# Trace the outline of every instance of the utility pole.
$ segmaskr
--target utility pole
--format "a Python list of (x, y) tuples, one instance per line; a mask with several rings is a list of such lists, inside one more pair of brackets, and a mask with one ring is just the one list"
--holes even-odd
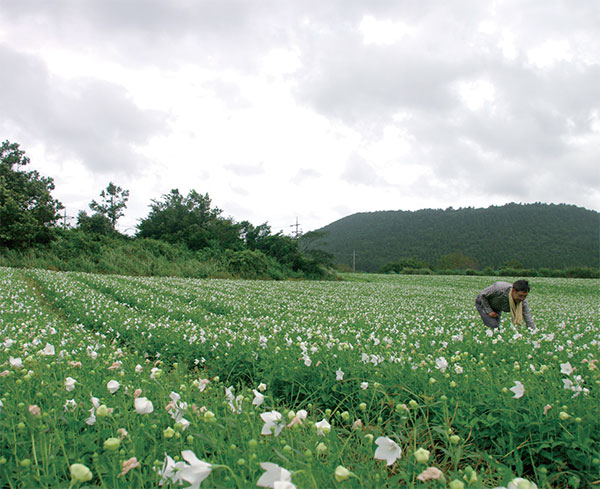
[(68, 226), (67, 219), (72, 219), (72, 216), (67, 216), (66, 212), (66, 208), (64, 209), (63, 218), (63, 228), (66, 229), (67, 229)]
[(295, 231), (292, 231), (292, 232), (296, 238), (298, 237), (300, 233), (299, 228), (298, 217), (296, 217), (296, 221), (295, 224), (290, 225), (290, 227), (295, 227)]

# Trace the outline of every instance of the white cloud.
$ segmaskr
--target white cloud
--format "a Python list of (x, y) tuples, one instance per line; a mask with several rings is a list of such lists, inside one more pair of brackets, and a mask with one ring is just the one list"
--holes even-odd
[(486, 206), (511, 201), (566, 202), (597, 209), (600, 201), (597, 161), (600, 103), (600, 39), (595, 2), (568, 3), (561, 0), (417, 2), (342, 0), (189, 1), (185, 0), (69, 1), (26, 0), (4, 3), (0, 29), (0, 59), (7, 75), (0, 78), (0, 127), (3, 138), (18, 141), (32, 158), (32, 167), (56, 179), (56, 194), (75, 215), (111, 180), (130, 191), (130, 202), (121, 227), (130, 227), (147, 214), (150, 201), (175, 188), (209, 193), (215, 205), (240, 220), (286, 226), (298, 216), (305, 230), (315, 229), (352, 212), (430, 207)]

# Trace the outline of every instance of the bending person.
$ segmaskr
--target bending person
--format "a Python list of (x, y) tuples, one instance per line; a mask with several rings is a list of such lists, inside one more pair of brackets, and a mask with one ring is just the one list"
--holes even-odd
[(512, 324), (519, 326), (525, 321), (528, 327), (534, 331), (535, 325), (526, 298), (530, 290), (529, 283), (525, 280), (518, 280), (512, 284), (500, 281), (496, 282), (479, 293), (475, 302), (476, 307), (485, 325), (493, 330), (500, 326), (501, 316), (501, 312), (510, 312)]

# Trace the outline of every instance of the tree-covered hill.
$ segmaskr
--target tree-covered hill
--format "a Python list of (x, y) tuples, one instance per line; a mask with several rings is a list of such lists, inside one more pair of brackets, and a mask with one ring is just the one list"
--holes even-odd
[(334, 222), (317, 231), (322, 237), (311, 245), (334, 254), (338, 263), (352, 266), (354, 254), (356, 270), (371, 272), (381, 270), (384, 265), (410, 258), (416, 258), (427, 266), (441, 268), (468, 268), (483, 269), (489, 267), (496, 269), (505, 265), (530, 268), (598, 267), (600, 250), (599, 230), (600, 221), (598, 212), (566, 204), (511, 204), (501, 206), (438, 210), (428, 209), (416, 211), (384, 211), (354, 214)]

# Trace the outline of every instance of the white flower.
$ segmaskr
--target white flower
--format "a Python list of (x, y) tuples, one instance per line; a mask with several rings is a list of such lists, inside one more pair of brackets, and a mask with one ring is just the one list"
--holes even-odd
[(285, 426), (285, 424), (282, 420), (282, 414), (274, 410), (273, 411), (262, 413), (260, 416), (265, 423), (261, 431), (261, 435), (269, 435), (273, 434), (277, 437)]
[(4, 343), (5, 348), (8, 349), (15, 343), (15, 341), (9, 338), (7, 338)]
[(90, 413), (90, 417), (88, 417), (85, 421), (85, 423), (91, 426), (95, 424), (96, 422), (95, 412), (95, 408), (91, 408), (89, 411)]
[(463, 367), (457, 364), (454, 368), (457, 375), (458, 373), (459, 375), (463, 373)]
[(175, 463), (173, 459), (166, 454), (165, 455), (165, 459), (163, 465), (161, 469), (157, 471), (162, 478), (158, 485), (162, 486), (165, 481), (169, 480), (176, 485), (178, 482), (180, 486), (182, 479), (181, 476), (181, 470), (185, 467), (185, 462), (182, 461)]
[(303, 420), (307, 419), (307, 411), (303, 409), (301, 409), (294, 415), (290, 422), (287, 426), (289, 428), (297, 424), (301, 425)]
[(67, 377), (64, 382), (66, 390), (69, 391), (73, 391), (75, 388), (75, 384), (77, 381), (71, 377)]
[(92, 403), (94, 408), (97, 409), (100, 407), (100, 403), (98, 398), (94, 397), (90, 392), (90, 400)]
[(385, 460), (388, 465), (392, 465), (401, 455), (401, 448), (392, 440), (388, 437), (379, 436), (375, 442), (378, 447), (375, 452), (374, 458), (380, 460)]
[(342, 381), (344, 376), (344, 372), (340, 369), (339, 368), (336, 372), (336, 381)]
[(107, 383), (107, 388), (111, 394), (114, 394), (120, 387), (120, 386), (119, 382), (115, 380), (112, 380)]
[(511, 388), (509, 389), (514, 393), (513, 397), (517, 399), (522, 397), (524, 394), (525, 389), (522, 383), (518, 381), (514, 381), (515, 385)]
[(429, 467), (416, 477), (418, 478), (417, 479), (423, 482), (430, 480), (438, 480), (443, 476), (442, 472), (438, 469), (434, 467)]
[(259, 479), (256, 486), (270, 488), (275, 488), (274, 484), (277, 482), (291, 482), (291, 474), (290, 472), (274, 463), (266, 462), (262, 462), (260, 465), (262, 469), (266, 471)]
[(262, 383), (260, 383), (257, 388), (260, 392), (264, 392), (267, 388), (266, 384)]
[(208, 379), (199, 379), (198, 383), (198, 387), (200, 392), (203, 392), (207, 386), (210, 382), (210, 380)]
[(191, 484), (188, 489), (198, 489), (203, 480), (207, 478), (211, 471), (212, 467), (211, 465), (197, 458), (193, 451), (189, 450), (181, 451), (183, 459), (189, 464), (180, 468), (179, 474), (179, 478)]
[(560, 364), (561, 369), (561, 373), (567, 375), (571, 375), (571, 374), (573, 371), (574, 370), (570, 363), (571, 362), (565, 362), (567, 363)]
[(138, 364), (137, 364), (135, 368), (135, 372), (137, 373), (141, 373), (143, 370), (143, 369), (142, 365)]
[(360, 384), (360, 388), (364, 390), (366, 390), (367, 389), (369, 384), (367, 383), (369, 382), (363, 382)]
[(9, 358), (9, 364), (14, 368), (22, 368), (23, 364), (22, 365), (22, 360), (20, 357), (16, 358), (13, 358), (11, 355)]
[(134, 403), (135, 409), (138, 414), (148, 414), (153, 412), (153, 405), (151, 401), (150, 401), (145, 397), (139, 397), (135, 399)]
[(264, 396), (259, 392), (255, 389), (253, 389), (253, 392), (255, 396), (254, 401), (253, 399), (252, 404), (258, 407), (264, 403)]
[(75, 409), (77, 405), (76, 401), (73, 399), (71, 399), (66, 401), (63, 407), (64, 407), (64, 411), (66, 411), (70, 409)]
[(273, 489), (297, 489), (295, 485), (290, 481), (275, 481), (273, 485)]
[(538, 489), (536, 484), (528, 481), (526, 479), (520, 478), (514, 478), (509, 484), (507, 488), (508, 489)]
[(51, 355), (55, 355), (55, 347), (52, 345), (48, 343), (47, 343), (45, 347), (41, 352), (41, 354), (50, 356)]
[(320, 436), (324, 436), (330, 432), (331, 428), (331, 424), (324, 419), (319, 422), (315, 423), (315, 427), (317, 428), (317, 434)]
[(448, 367), (448, 363), (446, 359), (443, 356), (436, 359), (436, 368), (440, 370), (441, 372), (445, 372), (446, 368)]

